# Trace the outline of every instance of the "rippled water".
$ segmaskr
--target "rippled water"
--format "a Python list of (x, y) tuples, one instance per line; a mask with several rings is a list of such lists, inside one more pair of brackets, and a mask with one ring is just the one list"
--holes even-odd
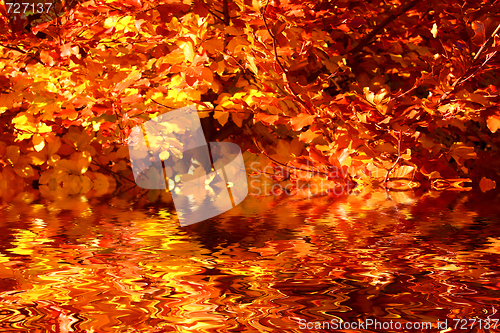
[[(0, 210), (0, 332), (316, 332), (328, 330), (306, 329), (306, 323), (342, 321), (347, 322), (370, 319), (382, 322), (434, 322), (448, 320), (449, 332), (491, 332), (500, 330), (472, 328), (452, 329), (463, 319), (500, 320), (499, 292), (500, 286), (500, 204), (489, 195), (469, 195), (457, 192), (431, 193), (418, 197), (412, 194), (371, 192), (342, 198), (322, 197), (311, 199), (286, 196), (249, 197), (238, 207), (217, 218), (182, 228), (173, 214), (173, 206), (167, 195), (102, 199), (73, 198), (60, 201), (43, 201), (28, 194), (14, 202), (4, 204)], [(373, 328), (347, 331), (379, 332), (404, 331)]]

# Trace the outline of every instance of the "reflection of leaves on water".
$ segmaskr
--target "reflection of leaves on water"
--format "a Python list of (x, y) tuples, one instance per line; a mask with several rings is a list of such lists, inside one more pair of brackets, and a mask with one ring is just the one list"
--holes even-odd
[(484, 252), (500, 254), (500, 238), (498, 238), (488, 237), (488, 243), (490, 244), (484, 244), (488, 247), (486, 249), (478, 250)]
[[(172, 203), (165, 191), (156, 191), (155, 202), (149, 202), (146, 197), (132, 201), (130, 197), (103, 199), (71, 198), (59, 201), (34, 202), (35, 197), (26, 196), (0, 210), (0, 226), (6, 235), (0, 238), (1, 259), (0, 279), (6, 283), (0, 299), (2, 308), (15, 312), (31, 303), (30, 316), (14, 318), (27, 327), (43, 324), (37, 317), (59, 323), (75, 322), (74, 328), (91, 331), (129, 327), (146, 332), (158, 330), (157, 323), (167, 323), (172, 331), (187, 324), (192, 332), (210, 326), (222, 331), (232, 326), (251, 327), (271, 320), (277, 331), (290, 324), (288, 317), (325, 320), (325, 313), (343, 318), (392, 312), (407, 320), (415, 319), (415, 313), (425, 313), (430, 319), (445, 318), (459, 301), (469, 312), (480, 313), (484, 303), (495, 298), (492, 287), (498, 282), (493, 273), (499, 270), (490, 253), (500, 253), (500, 234), (493, 234), (492, 221), (481, 221), (481, 229), (477, 229), (477, 212), (467, 205), (469, 198), (460, 192), (435, 193), (419, 197), (412, 191), (394, 192), (368, 192), (343, 197), (323, 196), (308, 199), (289, 196), (250, 196), (235, 208), (218, 217), (180, 229), (173, 210), (165, 209)], [(490, 237), (482, 252), (468, 250), (473, 245), (482, 247), (486, 233)]]

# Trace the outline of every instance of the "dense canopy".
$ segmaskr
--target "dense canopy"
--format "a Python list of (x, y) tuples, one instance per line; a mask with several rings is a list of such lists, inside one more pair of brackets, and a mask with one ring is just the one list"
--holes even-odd
[(467, 189), (470, 183), (484, 191), (494, 188), (498, 177), (500, 110), (499, 88), (499, 1), (453, 0), (403, 1), (223, 0), (150, 1), (146, 0), (29, 2), (34, 6), (20, 6), (11, 0), (0, 4), (0, 195), (9, 199), (24, 190), (35, 189), (47, 196), (81, 194), (97, 196), (112, 192), (121, 185), (133, 186), (127, 143), (127, 138), (132, 128), (163, 112), (196, 103), (208, 141), (230, 140), (242, 146), (247, 164), (272, 174), (276, 181), (291, 179), (323, 183), (318, 191), (380, 184), (390, 189), (408, 189), (422, 187)]

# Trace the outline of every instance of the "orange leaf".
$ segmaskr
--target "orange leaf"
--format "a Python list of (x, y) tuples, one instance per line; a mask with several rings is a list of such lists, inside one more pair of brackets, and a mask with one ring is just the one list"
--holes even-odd
[(493, 134), (494, 133), (500, 128), (500, 116), (498, 115), (493, 115), (487, 118), (487, 126)]
[(261, 121), (263, 124), (272, 125), (279, 119), (279, 116), (277, 115), (272, 115), (264, 113), (261, 112), (254, 115), (254, 123)]
[(474, 31), (475, 35), (474, 36), (471, 40), (476, 45), (482, 45), (486, 39), (485, 35), (486, 29), (485, 30), (485, 25), (483, 22), (475, 21), (476, 22), (472, 22), (472, 27)]
[(138, 94), (133, 94), (135, 95), (127, 96), (121, 99), (121, 102), (124, 104), (131, 104), (138, 103), (143, 101), (143, 97), (142, 96)]
[(311, 125), (313, 122), (315, 117), (314, 115), (310, 115), (303, 113), (302, 113), (298, 115), (298, 116), (291, 119), (290, 122), (294, 131), (299, 131), (305, 126)]
[(15, 164), (18, 159), (20, 155), (20, 151), (18, 146), (11, 145), (13, 146), (8, 146), (6, 149), (6, 160), (11, 164)]
[(308, 148), (309, 152), (309, 156), (315, 161), (325, 165), (331, 165), (331, 164), (328, 159), (326, 159), (323, 153), (314, 147), (312, 146), (311, 146)]
[(319, 136), (319, 134), (315, 132), (310, 129), (309, 128), (306, 132), (302, 132), (299, 136), (299, 140), (305, 143), (309, 143), (313, 141), (315, 138)]
[(141, 1), (139, 0), (125, 0), (124, 2), (127, 4), (131, 5), (137, 8), (141, 8), (142, 6)]
[(485, 177), (483, 177), (480, 181), (479, 185), (482, 192), (486, 192), (492, 189), (496, 188), (496, 182)]
[(227, 123), (229, 116), (229, 112), (217, 111), (215, 111), (214, 114), (214, 118), (223, 126)]
[(104, 175), (100, 173), (95, 173), (96, 180), (95, 178), (93, 181), (93, 189), (97, 191), (98, 192), (103, 193), (103, 194), (107, 192), (110, 184), (109, 183), (108, 178)]
[(40, 58), (44, 64), (48, 65), (49, 66), (53, 66), (55, 63), (54, 59), (49, 52), (50, 51), (44, 50), (43, 49), (40, 53)]
[(121, 92), (128, 87), (141, 78), (141, 73), (137, 71), (132, 71), (125, 80), (117, 84), (114, 89), (115, 92)]
[(23, 164), (16, 165), (13, 170), (14, 170), (15, 173), (24, 178), (33, 177), (34, 175), (34, 171), (31, 165), (23, 163)]

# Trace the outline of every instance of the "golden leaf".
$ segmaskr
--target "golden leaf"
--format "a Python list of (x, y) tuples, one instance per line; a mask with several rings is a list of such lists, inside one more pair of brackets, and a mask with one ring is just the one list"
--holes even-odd
[(43, 149), (45, 145), (45, 141), (43, 137), (39, 134), (35, 134), (34, 136), (33, 134), (32, 140), (34, 147), (34, 149), (38, 152), (39, 152)]

